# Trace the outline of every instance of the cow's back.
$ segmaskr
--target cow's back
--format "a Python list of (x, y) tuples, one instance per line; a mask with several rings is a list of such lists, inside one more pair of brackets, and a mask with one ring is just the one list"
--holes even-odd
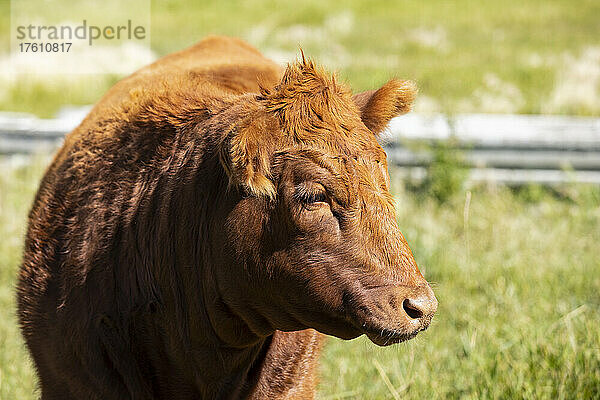
[(151, 88), (168, 82), (169, 78), (179, 75), (185, 75), (201, 85), (208, 85), (216, 86), (223, 91), (238, 94), (246, 92), (259, 92), (260, 85), (269, 86), (274, 86), (279, 80), (283, 72), (282, 68), (262, 55), (258, 50), (239, 39), (219, 36), (209, 36), (191, 47), (168, 55), (145, 67), (119, 82), (109, 90), (103, 98), (96, 104), (95, 109), (99, 110), (109, 105), (115, 105), (127, 97), (132, 89), (139, 90), (145, 88)]

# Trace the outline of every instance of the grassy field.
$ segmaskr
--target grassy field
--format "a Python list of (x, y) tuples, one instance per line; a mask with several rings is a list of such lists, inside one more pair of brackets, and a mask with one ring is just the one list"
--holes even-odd
[[(334, 70), (356, 90), (374, 88), (393, 75), (417, 80), (421, 89), (417, 111), (469, 112), (564, 113), (590, 115), (600, 115), (600, 3), (596, 0), (507, 0), (501, 2), (489, 0), (416, 1), (354, 0), (343, 2), (312, 0), (300, 2), (246, 0), (189, 2), (181, 0), (152, 1), (151, 38), (153, 52), (159, 56), (191, 45), (208, 34), (226, 34), (244, 38), (271, 57), (281, 61), (293, 59), (301, 45), (307, 54)], [(7, 77), (0, 74), (0, 110), (18, 110), (50, 117), (64, 104), (89, 104), (95, 102), (118, 77), (110, 75), (86, 76), (59, 75), (38, 77), (29, 76)], [(0, 66), (9, 62), (9, 0), (0, 0)]]
[[(411, 342), (381, 349), (362, 338), (348, 342), (330, 338), (322, 359), (319, 398), (324, 399), (430, 399), (521, 399), (591, 399), (600, 397), (600, 244), (600, 192), (598, 188), (567, 186), (552, 194), (534, 187), (515, 192), (502, 188), (481, 188), (472, 190), (468, 204), (466, 192), (459, 192), (443, 206), (428, 197), (408, 192), (398, 185), (396, 192), (399, 223), (426, 277), (434, 283), (440, 306), (431, 328)], [(0, 399), (32, 399), (36, 397), (34, 375), (16, 325), (14, 313), (14, 282), (20, 256), (26, 213), (43, 169), (43, 161), (32, 166), (9, 168), (3, 163), (0, 178), (0, 341)]]

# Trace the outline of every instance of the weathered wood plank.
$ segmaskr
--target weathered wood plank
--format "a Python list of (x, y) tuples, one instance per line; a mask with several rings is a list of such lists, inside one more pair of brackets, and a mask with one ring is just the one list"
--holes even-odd
[(588, 117), (555, 116), (537, 115), (464, 114), (451, 117), (438, 114), (430, 115), (409, 114), (393, 119), (388, 129), (388, 138), (393, 142), (404, 139), (435, 140), (444, 140), (454, 136), (461, 145), (470, 145), (474, 148), (480, 147), (503, 148), (571, 149), (592, 150), (600, 150), (600, 118)]
[[(572, 150), (533, 150), (511, 149), (507, 150), (501, 149), (476, 149), (462, 151), (463, 160), (468, 166), (482, 168), (489, 167), (523, 169), (555, 169), (596, 170), (600, 171), (600, 152)], [(388, 162), (400, 166), (425, 166), (431, 162), (432, 156), (426, 151), (412, 151), (403, 147), (393, 146), (386, 148)]]

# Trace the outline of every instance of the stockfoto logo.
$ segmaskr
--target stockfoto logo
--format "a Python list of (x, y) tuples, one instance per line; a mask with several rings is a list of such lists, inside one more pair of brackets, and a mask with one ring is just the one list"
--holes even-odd
[(55, 74), (64, 75), (84, 73), (88, 74), (127, 74), (151, 62), (154, 58), (150, 42), (151, 30), (151, 0), (104, 0), (100, 2), (93, 0), (12, 0), (10, 37), (11, 41), (11, 74)]
[(134, 25), (132, 20), (127, 20), (127, 24), (114, 26), (108, 25), (103, 26), (89, 25), (85, 19), (80, 25), (73, 26), (69, 25), (36, 25), (30, 24), (27, 26), (21, 25), (16, 27), (16, 40), (50, 40), (54, 41), (61, 40), (72, 40), (77, 39), (82, 40), (86, 40), (90, 46), (98, 39), (115, 40), (142, 40), (146, 39), (146, 28), (141, 25)]

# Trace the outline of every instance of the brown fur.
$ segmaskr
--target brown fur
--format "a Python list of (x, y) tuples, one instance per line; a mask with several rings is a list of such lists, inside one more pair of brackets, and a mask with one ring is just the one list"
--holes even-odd
[(408, 110), (416, 92), (410, 82), (393, 80), (377, 91), (355, 95), (307, 59), (292, 64), (284, 71), (241, 40), (212, 36), (190, 48), (161, 59), (116, 84), (68, 137), (43, 178), (31, 211), (18, 290), (18, 307), (22, 330), (39, 375), (43, 399), (70, 399), (313, 398), (316, 366), (323, 333), (349, 339), (366, 333), (376, 344), (385, 345), (409, 339), (428, 326), (438, 303), (420, 272), (397, 225), (384, 152), (375, 138), (391, 118)]

